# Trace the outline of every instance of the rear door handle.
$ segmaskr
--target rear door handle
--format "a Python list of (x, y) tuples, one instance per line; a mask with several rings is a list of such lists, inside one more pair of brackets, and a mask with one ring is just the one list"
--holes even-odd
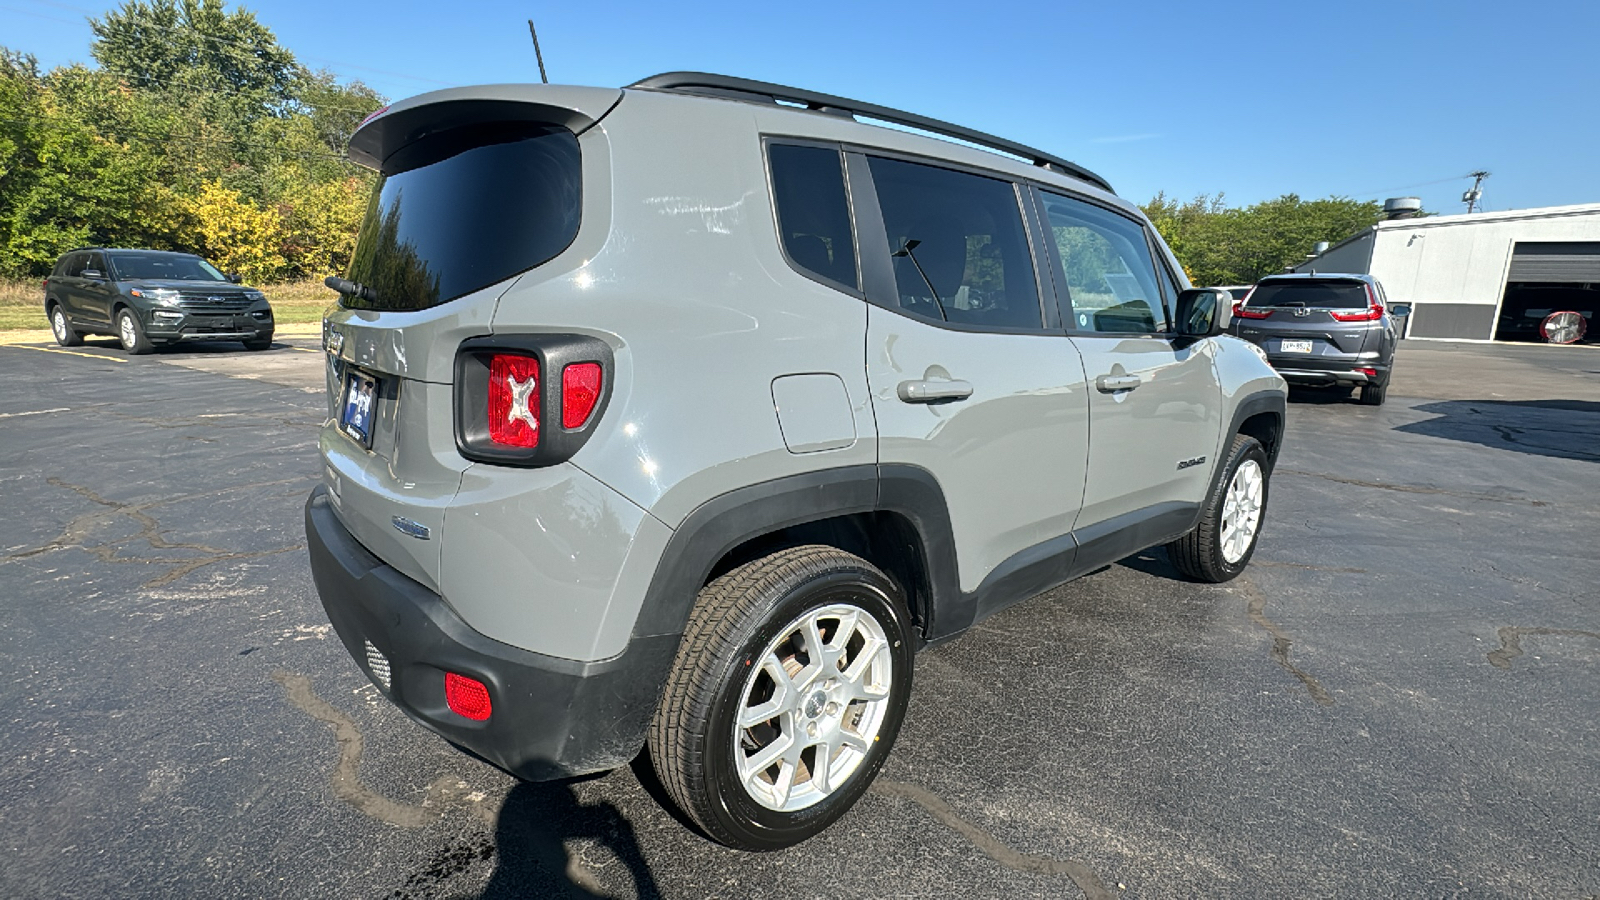
[(914, 380), (900, 382), (896, 391), (901, 401), (909, 403), (934, 403), (964, 400), (971, 396), (973, 388), (969, 382), (957, 380)]
[(1103, 393), (1115, 393), (1119, 391), (1133, 390), (1142, 384), (1139, 375), (1112, 375), (1104, 374), (1096, 378), (1096, 388)]

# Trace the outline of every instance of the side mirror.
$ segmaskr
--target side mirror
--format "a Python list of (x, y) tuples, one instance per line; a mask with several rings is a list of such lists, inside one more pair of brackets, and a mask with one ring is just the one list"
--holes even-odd
[(1175, 332), (1182, 336), (1200, 338), (1221, 334), (1227, 327), (1231, 318), (1232, 297), (1227, 291), (1197, 288), (1183, 291), (1177, 298)]
[(1411, 304), (1403, 303), (1399, 304), (1391, 304), (1389, 311), (1391, 316), (1400, 317), (1410, 316), (1412, 309)]
[(80, 277), (93, 280), (101, 280), (105, 277), (99, 269), (87, 268), (80, 271)]
[(224, 275), (229, 282), (236, 284), (242, 284), (242, 276), (236, 272), (231, 272)]

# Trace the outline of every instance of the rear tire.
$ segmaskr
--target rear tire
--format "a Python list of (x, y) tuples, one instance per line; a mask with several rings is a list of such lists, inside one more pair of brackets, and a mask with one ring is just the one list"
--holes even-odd
[(1180, 572), (1192, 579), (1212, 583), (1226, 582), (1238, 576), (1249, 563), (1257, 544), (1266, 506), (1270, 468), (1264, 448), (1255, 438), (1240, 434), (1233, 437), (1227, 458), (1209, 492), (1200, 521), (1192, 531), (1167, 545), (1168, 558)]
[(1378, 406), (1384, 403), (1386, 396), (1387, 384), (1370, 383), (1362, 386), (1359, 401), (1363, 405)]
[(817, 834), (847, 811), (867, 789), (889, 752), (903, 719), (913, 674), (910, 620), (896, 587), (881, 571), (861, 558), (828, 546), (806, 545), (774, 553), (734, 569), (701, 589), (649, 732), (649, 754), (660, 781), (676, 805), (712, 839), (735, 848), (762, 851), (783, 849)]
[(72, 327), (60, 305), (53, 305), (50, 309), (49, 316), (54, 337), (59, 345), (65, 347), (74, 347), (82, 344), (82, 335)]
[(153, 349), (153, 345), (145, 334), (137, 319), (129, 309), (124, 308), (118, 312), (116, 317), (117, 329), (117, 336), (125, 351), (131, 355), (140, 355), (149, 353)]

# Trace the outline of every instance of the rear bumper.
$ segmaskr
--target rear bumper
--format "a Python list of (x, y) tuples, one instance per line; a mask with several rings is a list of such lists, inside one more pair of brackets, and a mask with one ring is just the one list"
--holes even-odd
[[(1291, 362), (1272, 359), (1271, 363), (1280, 376), (1287, 382), (1294, 385), (1313, 386), (1387, 384), (1390, 374), (1390, 365), (1379, 366), (1367, 361), (1358, 363), (1346, 362), (1319, 363), (1301, 359)], [(1377, 374), (1370, 375), (1358, 369), (1369, 369)]]
[[(640, 752), (665, 674), (678, 648), (676, 634), (633, 639), (621, 655), (597, 662), (581, 662), (529, 652), (494, 640), (472, 629), (436, 594), (374, 557), (339, 522), (321, 485), (307, 499), (305, 523), (314, 581), (333, 627), (365, 673), (394, 704), (420, 724), (464, 750), (524, 779), (543, 780), (608, 770), (625, 764)], [(450, 711), (445, 699), (444, 674), (449, 671), (472, 677), (488, 687), (493, 711), (488, 721), (475, 722)], [(388, 683), (374, 670), (368, 644), (388, 661)]]

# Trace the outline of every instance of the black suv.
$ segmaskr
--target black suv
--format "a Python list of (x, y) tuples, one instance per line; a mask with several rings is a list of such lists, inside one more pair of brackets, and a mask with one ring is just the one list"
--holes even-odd
[(275, 326), (272, 311), (263, 292), (238, 285), (238, 276), (227, 275), (193, 254), (148, 250), (86, 248), (63, 254), (45, 283), (45, 309), (57, 342), (66, 347), (79, 344), (84, 334), (115, 335), (130, 354), (145, 354), (156, 346), (185, 341), (242, 341), (247, 350), (264, 350), (270, 347)]
[[(1391, 376), (1398, 336), (1381, 283), (1369, 275), (1308, 273), (1271, 276), (1262, 280), (1235, 305), (1232, 327), (1236, 335), (1261, 347), (1271, 364), (1290, 385), (1360, 387), (1360, 403), (1382, 405)], [(1409, 311), (1408, 305), (1395, 308), (1396, 315)]]

